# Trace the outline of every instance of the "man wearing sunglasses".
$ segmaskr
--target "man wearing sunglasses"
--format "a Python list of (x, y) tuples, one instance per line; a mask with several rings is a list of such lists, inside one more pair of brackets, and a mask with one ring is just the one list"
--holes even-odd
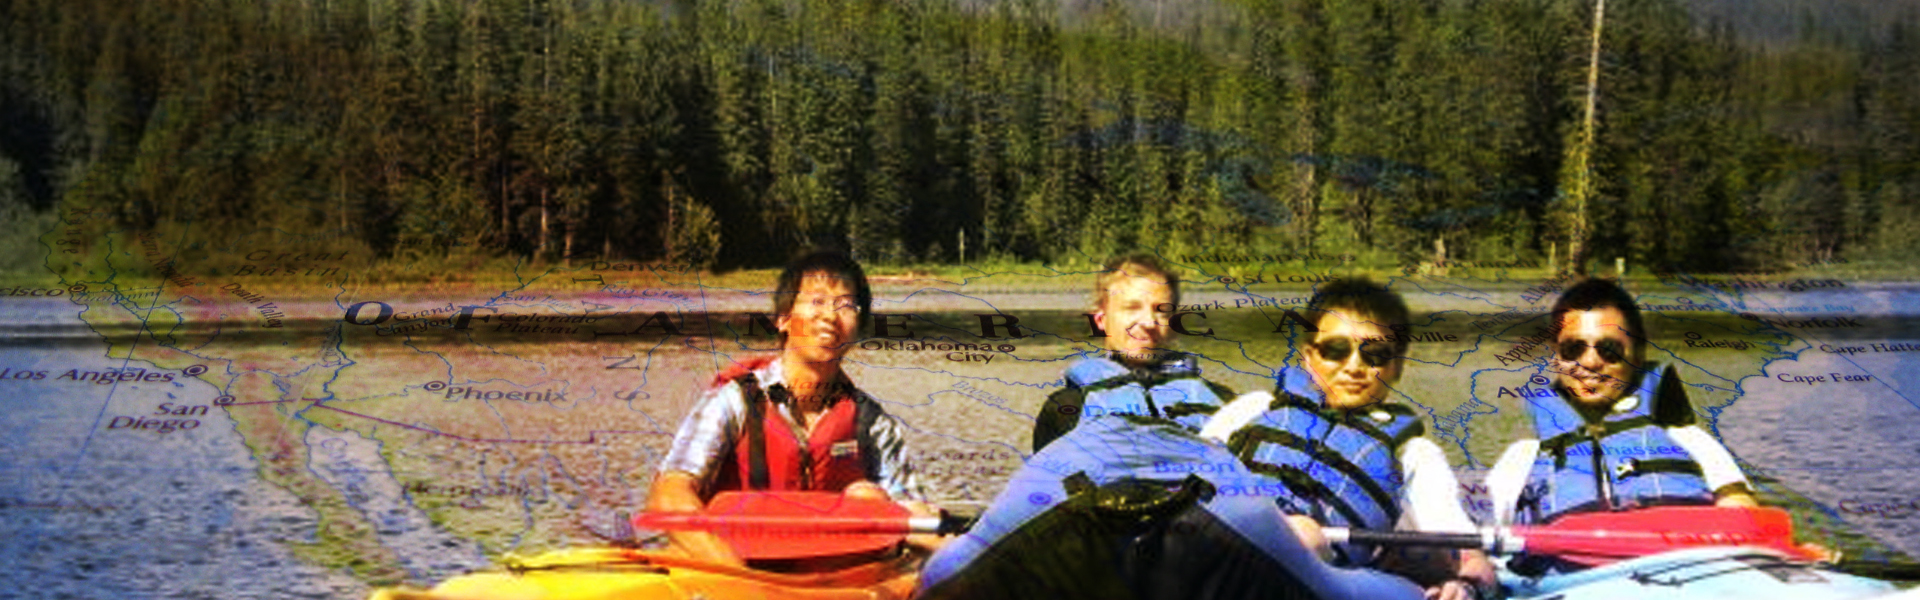
[[(1693, 424), (1692, 407), (1674, 370), (1646, 361), (1644, 327), (1633, 297), (1611, 280), (1591, 279), (1569, 288), (1556, 302), (1550, 314), (1555, 353), (1548, 368), (1556, 373), (1555, 397), (1528, 401), (1537, 437), (1513, 443), (1488, 475), (1487, 487), (1494, 500), (1494, 516), (1498, 525), (1547, 523), (1565, 514), (1675, 504), (1757, 506), (1748, 483), (1728, 451), (1708, 433)], [(1515, 572), (1525, 574), (1572, 571), (1579, 567), (1545, 557), (1521, 557), (1507, 563)]]
[[(1275, 500), (1297, 493), (1286, 481), (1252, 470), (1221, 441), (1196, 434), (1231, 391), (1201, 379), (1191, 359), (1168, 351), (1178, 282), (1151, 257), (1136, 255), (1112, 259), (1096, 284), (1094, 322), (1106, 333), (1108, 353), (1076, 363), (1066, 374), (1067, 386), (1050, 397), (1037, 419), (1033, 453), (971, 529), (930, 558), (921, 576), (920, 598), (928, 600), (995, 598), (1111, 599), (1118, 598), (1261, 598), (1417, 600), (1423, 591), (1404, 578), (1372, 569), (1343, 569), (1321, 560), (1304, 532), (1293, 529)], [(1261, 408), (1273, 401), (1270, 393), (1249, 394)], [(1386, 357), (1393, 353), (1386, 345), (1362, 349)]]
[(1427, 598), (1463, 600), (1493, 589), (1494, 571), (1483, 553), (1411, 550), (1384, 551), (1358, 544), (1325, 545), (1318, 532), (1321, 526), (1390, 530), (1396, 528), (1442, 532), (1474, 532), (1476, 526), (1460, 505), (1458, 483), (1443, 451), (1423, 435), (1424, 427), (1413, 409), (1388, 400), (1404, 368), (1410, 310), (1398, 295), (1365, 279), (1332, 281), (1320, 287), (1308, 306), (1317, 318), (1304, 352), (1305, 380), (1292, 370), (1283, 376), (1277, 398), (1264, 394), (1246, 396), (1221, 410), (1201, 435), (1226, 440), (1228, 446), (1251, 471), (1284, 481), (1289, 493), (1274, 499), (1305, 542), (1322, 547), (1335, 566), (1380, 568), (1408, 575), (1427, 586)]

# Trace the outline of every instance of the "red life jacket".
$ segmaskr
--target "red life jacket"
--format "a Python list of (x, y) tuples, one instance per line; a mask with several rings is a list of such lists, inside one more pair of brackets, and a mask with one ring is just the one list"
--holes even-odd
[(793, 491), (797, 490), (840, 491), (854, 482), (877, 479), (877, 453), (868, 437), (871, 426), (879, 411), (872, 401), (847, 392), (832, 399), (826, 411), (809, 433), (790, 410), (791, 402), (782, 386), (764, 391), (752, 370), (771, 362), (771, 358), (746, 361), (721, 373), (720, 384), (731, 380), (739, 384), (748, 409), (728, 460), (722, 462), (713, 492), (748, 490)]

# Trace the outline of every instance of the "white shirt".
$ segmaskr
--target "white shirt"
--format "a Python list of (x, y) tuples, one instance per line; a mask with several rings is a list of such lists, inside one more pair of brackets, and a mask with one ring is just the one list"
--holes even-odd
[[(1401, 446), (1396, 456), (1405, 484), (1401, 487), (1399, 499), (1403, 517), (1397, 528), (1405, 530), (1468, 533), (1478, 531), (1459, 500), (1460, 487), (1445, 454), (1439, 446), (1425, 437), (1415, 437)], [(1274, 398), (1270, 392), (1256, 391), (1244, 394), (1220, 409), (1202, 430), (1200, 436), (1224, 442), (1236, 431), (1266, 411)]]
[[(1506, 526), (1512, 524), (1518, 501), (1527, 484), (1538, 455), (1540, 442), (1536, 439), (1522, 439), (1509, 446), (1487, 476), (1486, 486), (1493, 503), (1493, 514), (1496, 526)], [(1708, 489), (1717, 490), (1734, 483), (1747, 484), (1747, 480), (1728, 450), (1699, 426), (1666, 427), (1668, 435), (1700, 465)]]
[(1423, 436), (1411, 439), (1401, 447), (1398, 458), (1406, 482), (1401, 491), (1402, 497), (1403, 521), (1398, 528), (1407, 530), (1435, 532), (1472, 533), (1478, 531), (1475, 524), (1462, 505), (1459, 495), (1461, 488), (1444, 452), (1436, 443)]

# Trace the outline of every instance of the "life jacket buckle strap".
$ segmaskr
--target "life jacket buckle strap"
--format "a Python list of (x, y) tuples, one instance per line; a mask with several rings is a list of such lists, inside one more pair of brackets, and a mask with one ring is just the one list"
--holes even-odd
[(747, 406), (747, 416), (744, 428), (749, 441), (748, 472), (748, 489), (763, 490), (770, 488), (770, 474), (766, 458), (766, 444), (764, 428), (764, 409), (768, 397), (761, 387), (757, 376), (750, 372), (737, 379)]
[(1084, 471), (1080, 471), (1073, 474), (1062, 480), (1063, 487), (1069, 495), (1076, 495), (1093, 491), (1098, 487)]
[(1629, 458), (1623, 462), (1616, 464), (1614, 468), (1615, 478), (1619, 480), (1623, 480), (1640, 474), (1640, 460), (1637, 458)]

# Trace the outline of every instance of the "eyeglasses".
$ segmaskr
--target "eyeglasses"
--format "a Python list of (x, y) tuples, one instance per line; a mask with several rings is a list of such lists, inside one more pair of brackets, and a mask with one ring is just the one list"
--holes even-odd
[[(1355, 344), (1351, 338), (1343, 337), (1335, 337), (1313, 343), (1313, 347), (1321, 358), (1335, 363), (1344, 363), (1355, 350)], [(1387, 365), (1394, 358), (1391, 344), (1385, 342), (1369, 341), (1361, 344), (1358, 350), (1363, 364), (1372, 367), (1381, 367)]]
[(857, 308), (856, 303), (854, 298), (850, 296), (816, 296), (810, 299), (810, 303), (817, 310), (829, 310), (833, 311), (850, 310)]
[(1625, 354), (1625, 345), (1614, 339), (1604, 339), (1594, 343), (1578, 339), (1561, 341), (1559, 345), (1559, 354), (1562, 359), (1569, 362), (1576, 362), (1586, 354), (1587, 348), (1592, 347), (1604, 363), (1617, 363), (1623, 361)]

